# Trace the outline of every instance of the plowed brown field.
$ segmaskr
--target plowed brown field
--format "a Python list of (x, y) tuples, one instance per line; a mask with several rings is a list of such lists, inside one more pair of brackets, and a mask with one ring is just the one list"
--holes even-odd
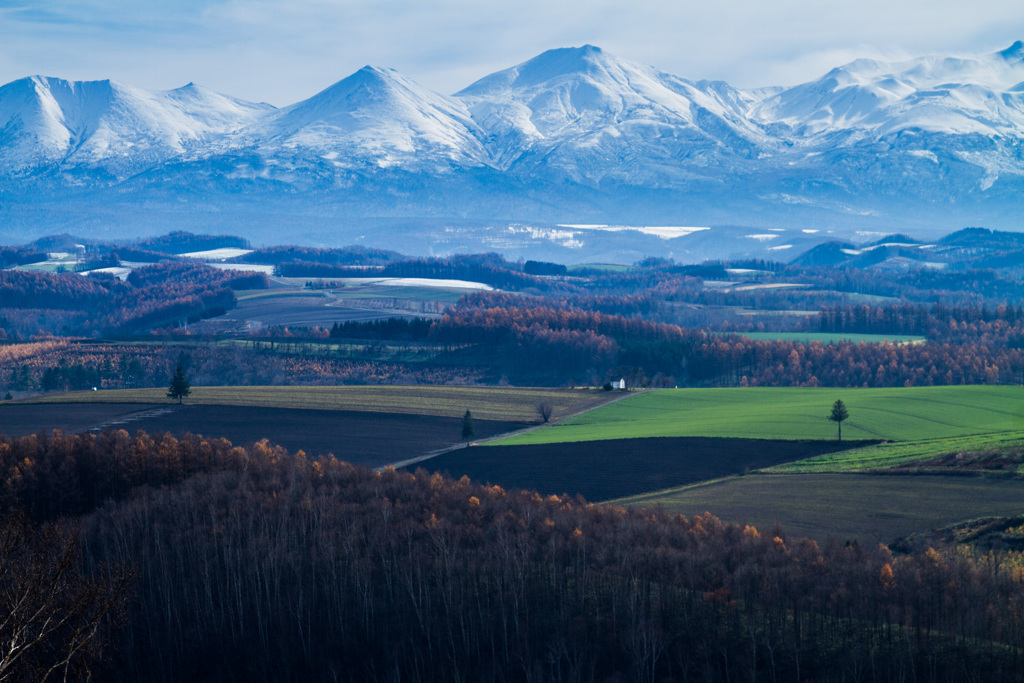
[(413, 466), (449, 474), (456, 478), (466, 475), (479, 482), (497, 484), (507, 488), (533, 489), (548, 494), (580, 494), (591, 501), (603, 501), (721, 477), (826, 453), (863, 446), (866, 442), (794, 441), (711, 438), (636, 438), (518, 446), (473, 447), (444, 454)]

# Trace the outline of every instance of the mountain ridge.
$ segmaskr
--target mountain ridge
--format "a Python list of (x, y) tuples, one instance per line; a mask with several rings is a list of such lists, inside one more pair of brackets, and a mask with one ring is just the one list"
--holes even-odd
[(787, 88), (737, 89), (722, 81), (691, 80), (620, 58), (592, 45), (555, 49), (480, 79), (451, 96), (431, 92), (394, 70), (367, 66), (306, 99), (281, 108), (237, 99), (191, 84), (169, 91), (149, 91), (111, 81), (75, 82), (35, 75), (0, 87), (0, 241), (21, 227), (42, 234), (53, 221), (126, 230), (129, 223), (147, 230), (157, 211), (178, 216), (185, 228), (213, 220), (211, 227), (235, 229), (256, 204), (267, 217), (288, 217), (286, 223), (392, 216), (579, 223), (618, 222), (675, 225), (739, 224), (848, 229), (957, 228), (971, 223), (1018, 230), (1024, 193), (1024, 42), (997, 52), (966, 57), (924, 57), (895, 63), (860, 59), (831, 69), (818, 79)]

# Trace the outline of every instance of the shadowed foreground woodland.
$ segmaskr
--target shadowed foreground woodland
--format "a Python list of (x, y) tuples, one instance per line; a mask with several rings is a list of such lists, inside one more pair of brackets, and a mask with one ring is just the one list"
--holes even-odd
[[(260, 442), (245, 450), (225, 441), (119, 431), (73, 437), (55, 431), (17, 439), (0, 438), (1, 500), (5, 510), (26, 512), (4, 517), (5, 539), (20, 527), (26, 533), (0, 546), (0, 569), (39, 539), (52, 539), (39, 563), (75, 559), (65, 572), (100, 605), (75, 621), (96, 625), (90, 648), (77, 651), (80, 673), (91, 669), (96, 680), (143, 681), (728, 681), (1018, 681), (1024, 670), (1024, 582), (1005, 554), (978, 557), (933, 550), (896, 557), (885, 549), (791, 538), (782, 531), (729, 525), (707, 515), (687, 518), (650, 511), (590, 505), (580, 498), (547, 497), (418, 472), (372, 471), (328, 457), (313, 459)], [(11, 669), (10, 680), (41, 680), (39, 665), (73, 647), (73, 637), (56, 632), (34, 665)], [(10, 643), (12, 603), (27, 577), (5, 583), (0, 606), (0, 642)]]

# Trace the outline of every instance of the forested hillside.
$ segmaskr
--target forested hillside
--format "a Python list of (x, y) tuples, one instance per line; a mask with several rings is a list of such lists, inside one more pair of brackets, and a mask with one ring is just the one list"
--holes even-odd
[(606, 681), (837, 680), (921, 681), (1017, 681), (1024, 661), (1024, 585), (1019, 567), (998, 557), (958, 557), (933, 550), (904, 556), (839, 542), (823, 546), (773, 530), (727, 525), (710, 516), (685, 517), (587, 504), (584, 500), (511, 491), (425, 474), (366, 470), (327, 457), (314, 460), (260, 443), (245, 451), (226, 442), (115, 432), (94, 436), (44, 435), (0, 442), (5, 470), (5, 509), (27, 500), (37, 521), (80, 513), (83, 572), (116, 593), (120, 582), (103, 567), (135, 567), (126, 625), (115, 633), (103, 661), (95, 661), (97, 679), (129, 681), (232, 680)]
[(4, 336), (27, 337), (39, 334), (83, 335), (88, 336), (144, 331), (155, 327), (176, 326), (223, 314), (235, 306), (234, 289), (267, 287), (266, 277), (262, 274), (224, 272), (198, 263), (164, 262), (134, 270), (124, 282), (103, 272), (86, 277), (72, 273), (51, 273), (0, 269), (0, 323)]

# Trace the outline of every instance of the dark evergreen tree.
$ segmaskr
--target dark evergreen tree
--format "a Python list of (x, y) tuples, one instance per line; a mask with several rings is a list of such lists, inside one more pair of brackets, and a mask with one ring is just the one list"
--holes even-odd
[(849, 413), (843, 402), (840, 400), (836, 400), (832, 407), (831, 413), (828, 417), (829, 420), (837, 423), (838, 431), (838, 440), (841, 441), (841, 423), (849, 418)]
[(177, 398), (181, 405), (182, 399), (190, 394), (190, 384), (185, 374), (185, 370), (181, 364), (178, 364), (170, 383), (168, 391), (166, 395), (172, 399)]
[(475, 434), (471, 412), (467, 409), (463, 417), (462, 426), (462, 439), (471, 439)]

